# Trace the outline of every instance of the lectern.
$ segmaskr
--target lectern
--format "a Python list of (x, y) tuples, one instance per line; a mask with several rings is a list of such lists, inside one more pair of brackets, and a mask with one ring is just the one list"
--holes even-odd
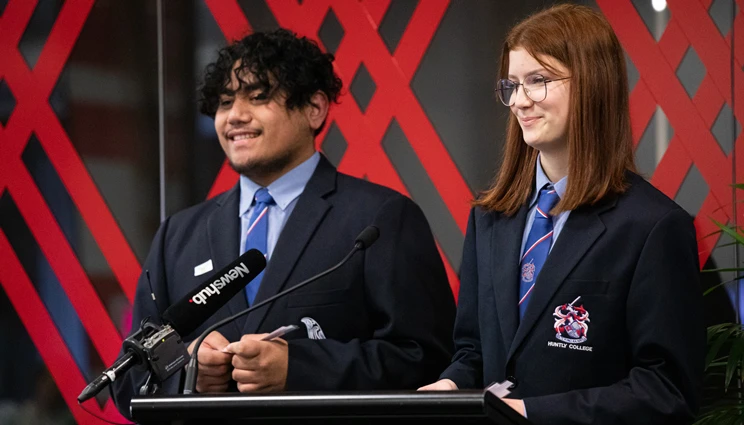
[(386, 392), (284, 393), (275, 395), (265, 394), (213, 394), (161, 395), (134, 397), (131, 403), (131, 411), (134, 422), (142, 425), (165, 424), (181, 425), (202, 424), (246, 424), (250, 423), (283, 424), (389, 424), (401, 418), (406, 424), (471, 424), (530, 425), (528, 421), (509, 407), (500, 399), (488, 391), (434, 391), (428, 392), (404, 391)]

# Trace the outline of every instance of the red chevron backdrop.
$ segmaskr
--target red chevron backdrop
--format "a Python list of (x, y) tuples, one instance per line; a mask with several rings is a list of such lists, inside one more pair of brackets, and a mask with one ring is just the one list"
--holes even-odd
[[(696, 222), (699, 238), (701, 264), (703, 264), (717, 242), (717, 238), (703, 237), (717, 230), (710, 218), (723, 222), (732, 220), (732, 196), (730, 184), (735, 181), (741, 182), (744, 175), (744, 167), (739, 166), (734, 176), (732, 166), (733, 156), (723, 151), (711, 130), (722, 108), (727, 105), (734, 110), (734, 115), (739, 119), (744, 116), (744, 98), (742, 64), (744, 51), (739, 45), (731, 63), (731, 32), (723, 37), (708, 13), (712, 0), (679, 0), (669, 2), (671, 18), (657, 43), (630, 1), (598, 0), (597, 3), (610, 22), (630, 58), (639, 71), (640, 79), (631, 93), (631, 111), (634, 138), (636, 145), (658, 106), (662, 108), (674, 130), (674, 136), (651, 178), (652, 183), (670, 197), (674, 199), (692, 165), (696, 166), (707, 184), (709, 191), (697, 215)], [(693, 49), (705, 66), (706, 72), (694, 96), (688, 95), (676, 72), (689, 49)], [(734, 23), (734, 32), (739, 38), (743, 23), (740, 13)], [(742, 164), (742, 149), (736, 151), (738, 163)], [(743, 139), (739, 135), (735, 142), (738, 147)], [(737, 89), (732, 99), (732, 83)]]
[[(122, 338), (53, 214), (20, 156), (33, 136), (39, 142), (110, 267), (122, 291), (131, 302), (141, 266), (48, 100), (91, 10), (95, 0), (65, 0), (35, 65), (30, 68), (17, 48), (38, 2), (29, 0), (9, 0), (0, 19), (0, 76), (17, 102), (6, 124), (0, 127), (0, 193), (11, 197), (72, 305), (101, 360), (107, 365), (115, 361)], [(741, 171), (732, 172), (732, 155), (722, 149), (711, 129), (726, 104), (737, 118), (743, 117), (742, 63), (744, 47), (740, 41), (731, 62), (731, 31), (723, 36), (709, 14), (712, 0), (679, 0), (670, 3), (671, 17), (662, 36), (656, 41), (630, 0), (597, 0), (597, 4), (610, 21), (640, 76), (630, 95), (635, 143), (639, 143), (658, 106), (663, 110), (675, 132), (650, 181), (674, 199), (693, 165), (699, 170), (709, 190), (696, 217), (703, 263), (717, 242), (716, 237), (702, 238), (715, 230), (708, 216), (723, 221), (732, 221), (730, 183), (744, 180)], [(408, 195), (400, 176), (381, 146), (382, 137), (395, 118), (462, 233), (465, 228), (471, 192), (409, 85), (449, 5), (449, 0), (429, 0), (419, 2), (394, 53), (388, 52), (377, 30), (391, 1), (306, 0), (301, 2), (270, 0), (265, 1), (279, 24), (315, 39), (325, 15), (332, 9), (345, 33), (336, 51), (336, 68), (346, 87), (363, 63), (378, 87), (364, 111), (350, 98), (331, 110), (331, 118), (349, 144), (339, 164), (340, 171), (374, 180)], [(17, 255), (0, 227), (0, 284), (11, 302), (78, 423), (101, 423), (78, 407), (76, 398), (86, 381)], [(204, 0), (227, 41), (251, 32), (251, 27), (236, 0)], [(675, 73), (690, 49), (694, 50), (707, 71), (691, 98)], [(237, 176), (224, 165), (214, 180), (210, 197), (233, 185)], [(110, 420), (121, 420), (110, 400), (101, 407), (91, 402), (89, 408)], [(453, 291), (457, 292), (458, 281), (452, 265), (445, 259)], [(742, 20), (738, 15), (732, 30), (737, 35), (742, 32)], [(320, 148), (331, 125), (317, 139)], [(739, 163), (744, 163), (741, 149), (735, 150)], [(738, 88), (732, 98), (732, 85)]]

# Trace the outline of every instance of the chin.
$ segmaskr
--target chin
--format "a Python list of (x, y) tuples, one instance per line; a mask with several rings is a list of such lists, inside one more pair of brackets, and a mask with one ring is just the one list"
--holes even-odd
[(255, 168), (256, 164), (256, 160), (248, 159), (243, 158), (237, 159), (228, 158), (228, 161), (233, 170), (240, 174), (244, 174)]
[(525, 143), (529, 146), (531, 147), (539, 150), (540, 146), (542, 146), (545, 144), (541, 140), (537, 138), (532, 137), (530, 138), (524, 138)]

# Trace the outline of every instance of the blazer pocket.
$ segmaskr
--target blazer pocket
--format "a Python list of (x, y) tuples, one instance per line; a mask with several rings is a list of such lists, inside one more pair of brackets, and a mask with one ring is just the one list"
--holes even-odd
[(317, 292), (301, 292), (296, 294), (288, 295), (287, 304), (287, 308), (312, 307), (319, 307), (329, 305), (334, 305), (343, 303), (345, 299), (346, 290), (340, 289), (342, 290), (336, 290)]
[(567, 279), (561, 286), (559, 293), (567, 294), (586, 295), (602, 295), (606, 294), (609, 286), (609, 282), (604, 280), (593, 280), (571, 279)]

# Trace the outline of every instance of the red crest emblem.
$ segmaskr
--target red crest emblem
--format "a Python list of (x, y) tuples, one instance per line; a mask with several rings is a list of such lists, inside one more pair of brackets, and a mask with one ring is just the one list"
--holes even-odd
[(553, 314), (555, 318), (554, 329), (557, 331), (556, 338), (564, 342), (577, 344), (587, 341), (589, 315), (588, 311), (582, 306), (577, 306), (573, 305), (582, 297), (578, 296), (574, 301), (569, 304), (558, 305)]

